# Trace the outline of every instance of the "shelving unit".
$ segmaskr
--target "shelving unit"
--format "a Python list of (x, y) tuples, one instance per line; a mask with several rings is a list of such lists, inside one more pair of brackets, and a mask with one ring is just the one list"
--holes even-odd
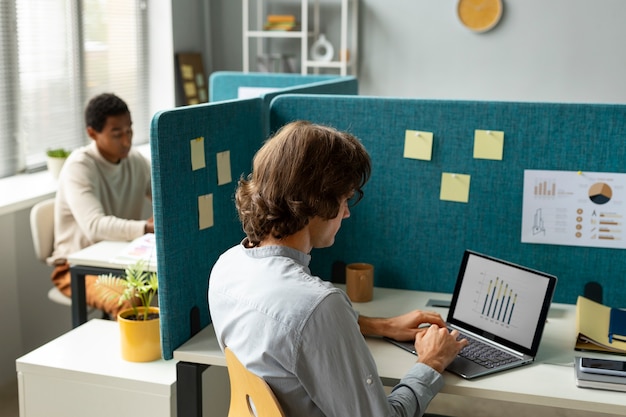
[[(310, 47), (321, 34), (320, 19), (320, 0), (312, 0), (310, 5), (309, 0), (301, 0), (300, 9), (300, 26), (298, 30), (284, 31), (278, 31), (262, 30), (267, 14), (267, 4), (274, 0), (242, 0), (243, 34), (243, 71), (248, 73), (251, 69), (250, 60), (250, 42), (257, 40), (256, 48), (257, 54), (262, 55), (265, 48), (264, 41), (280, 38), (289, 38), (300, 41), (300, 69), (302, 74), (319, 73), (319, 69), (336, 69), (340, 75), (357, 75), (358, 27), (358, 0), (340, 0), (340, 18), (339, 47), (333, 43), (334, 55), (330, 61), (317, 61), (312, 59), (310, 55)], [(251, 18), (250, 2), (256, 2), (256, 7)], [(332, 5), (336, 0), (323, 2)], [(312, 8), (312, 22), (309, 21)], [(251, 28), (251, 20), (255, 21)]]

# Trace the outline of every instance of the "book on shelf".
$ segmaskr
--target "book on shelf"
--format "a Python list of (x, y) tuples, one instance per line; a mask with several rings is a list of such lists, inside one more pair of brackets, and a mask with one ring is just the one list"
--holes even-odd
[(279, 23), (288, 22), (295, 23), (296, 20), (295, 15), (283, 15), (271, 14), (267, 16), (267, 22), (270, 23)]
[(620, 376), (604, 375), (595, 373), (583, 372), (581, 369), (581, 357), (576, 357), (574, 366), (575, 370), (575, 379), (578, 387), (599, 389), (626, 392), (626, 378)]
[(275, 15), (269, 14), (267, 18), (263, 28), (264, 30), (277, 31), (287, 31), (296, 30), (298, 26), (297, 27), (296, 19), (294, 15)]
[(297, 30), (298, 27), (296, 23), (291, 22), (287, 22), (269, 23), (269, 22), (264, 25), (263, 29), (265, 30), (274, 31), (288, 31)]
[(589, 351), (620, 354), (626, 355), (626, 310), (609, 307), (579, 295), (576, 306), (576, 331), (577, 337), (575, 346), (575, 350), (580, 351)]
[(156, 268), (157, 261), (156, 254), (156, 246), (155, 235), (152, 233), (147, 233), (140, 237), (133, 240), (119, 253), (112, 259), (112, 262), (131, 265), (139, 261), (144, 261), (149, 268)]

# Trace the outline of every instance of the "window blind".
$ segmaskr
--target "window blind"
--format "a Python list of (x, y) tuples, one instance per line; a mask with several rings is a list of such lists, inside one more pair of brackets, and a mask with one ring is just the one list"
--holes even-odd
[(112, 0), (83, 0), (83, 19), (84, 56), (86, 83), (86, 100), (97, 94), (107, 92), (116, 94), (128, 104), (132, 116), (135, 144), (148, 142), (150, 118), (148, 112), (147, 41), (145, 26), (146, 18), (146, 1)]
[(16, 54), (15, 25), (15, 11), (13, 2), (0, 1), (0, 37), (0, 178), (12, 174), (17, 171), (18, 167), (17, 155), (18, 155), (15, 120), (12, 116), (14, 114), (15, 92), (14, 84), (17, 77)]
[(86, 139), (79, 122), (82, 110), (80, 60), (80, 52), (76, 3), (70, 0), (16, 0), (17, 18), (18, 86), (17, 98), (18, 139), (23, 148), (26, 166), (32, 166), (45, 160), (45, 151), (50, 148), (61, 148), (72, 149), (85, 143)]
[(147, 33), (146, 29), (147, 5), (145, 0), (1, 0), (0, 4), (0, 178), (23, 170), (43, 165), (46, 150), (53, 148), (74, 149), (90, 142), (85, 130), (83, 113), (86, 103), (92, 96), (104, 92), (115, 93), (127, 102), (131, 111), (136, 145), (149, 141), (150, 116), (148, 112)]

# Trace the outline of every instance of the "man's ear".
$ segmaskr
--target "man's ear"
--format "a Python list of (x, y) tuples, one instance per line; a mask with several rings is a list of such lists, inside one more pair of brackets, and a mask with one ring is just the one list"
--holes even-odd
[(86, 130), (88, 135), (90, 138), (95, 140), (97, 137), (97, 133), (98, 133), (95, 129), (90, 126), (88, 126)]

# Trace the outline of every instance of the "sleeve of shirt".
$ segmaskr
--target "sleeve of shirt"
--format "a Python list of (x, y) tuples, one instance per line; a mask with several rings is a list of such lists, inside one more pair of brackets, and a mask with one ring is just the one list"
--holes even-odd
[(301, 344), (298, 349), (300, 354), (296, 362), (296, 373), (309, 395), (326, 416), (333, 417), (357, 416), (366, 417), (397, 416), (419, 416), (423, 414), (428, 404), (444, 384), (441, 375), (428, 366), (421, 364), (414, 365), (388, 396), (386, 395), (373, 358), (358, 326), (357, 315), (344, 293), (336, 292), (329, 295), (320, 303), (303, 328)]

